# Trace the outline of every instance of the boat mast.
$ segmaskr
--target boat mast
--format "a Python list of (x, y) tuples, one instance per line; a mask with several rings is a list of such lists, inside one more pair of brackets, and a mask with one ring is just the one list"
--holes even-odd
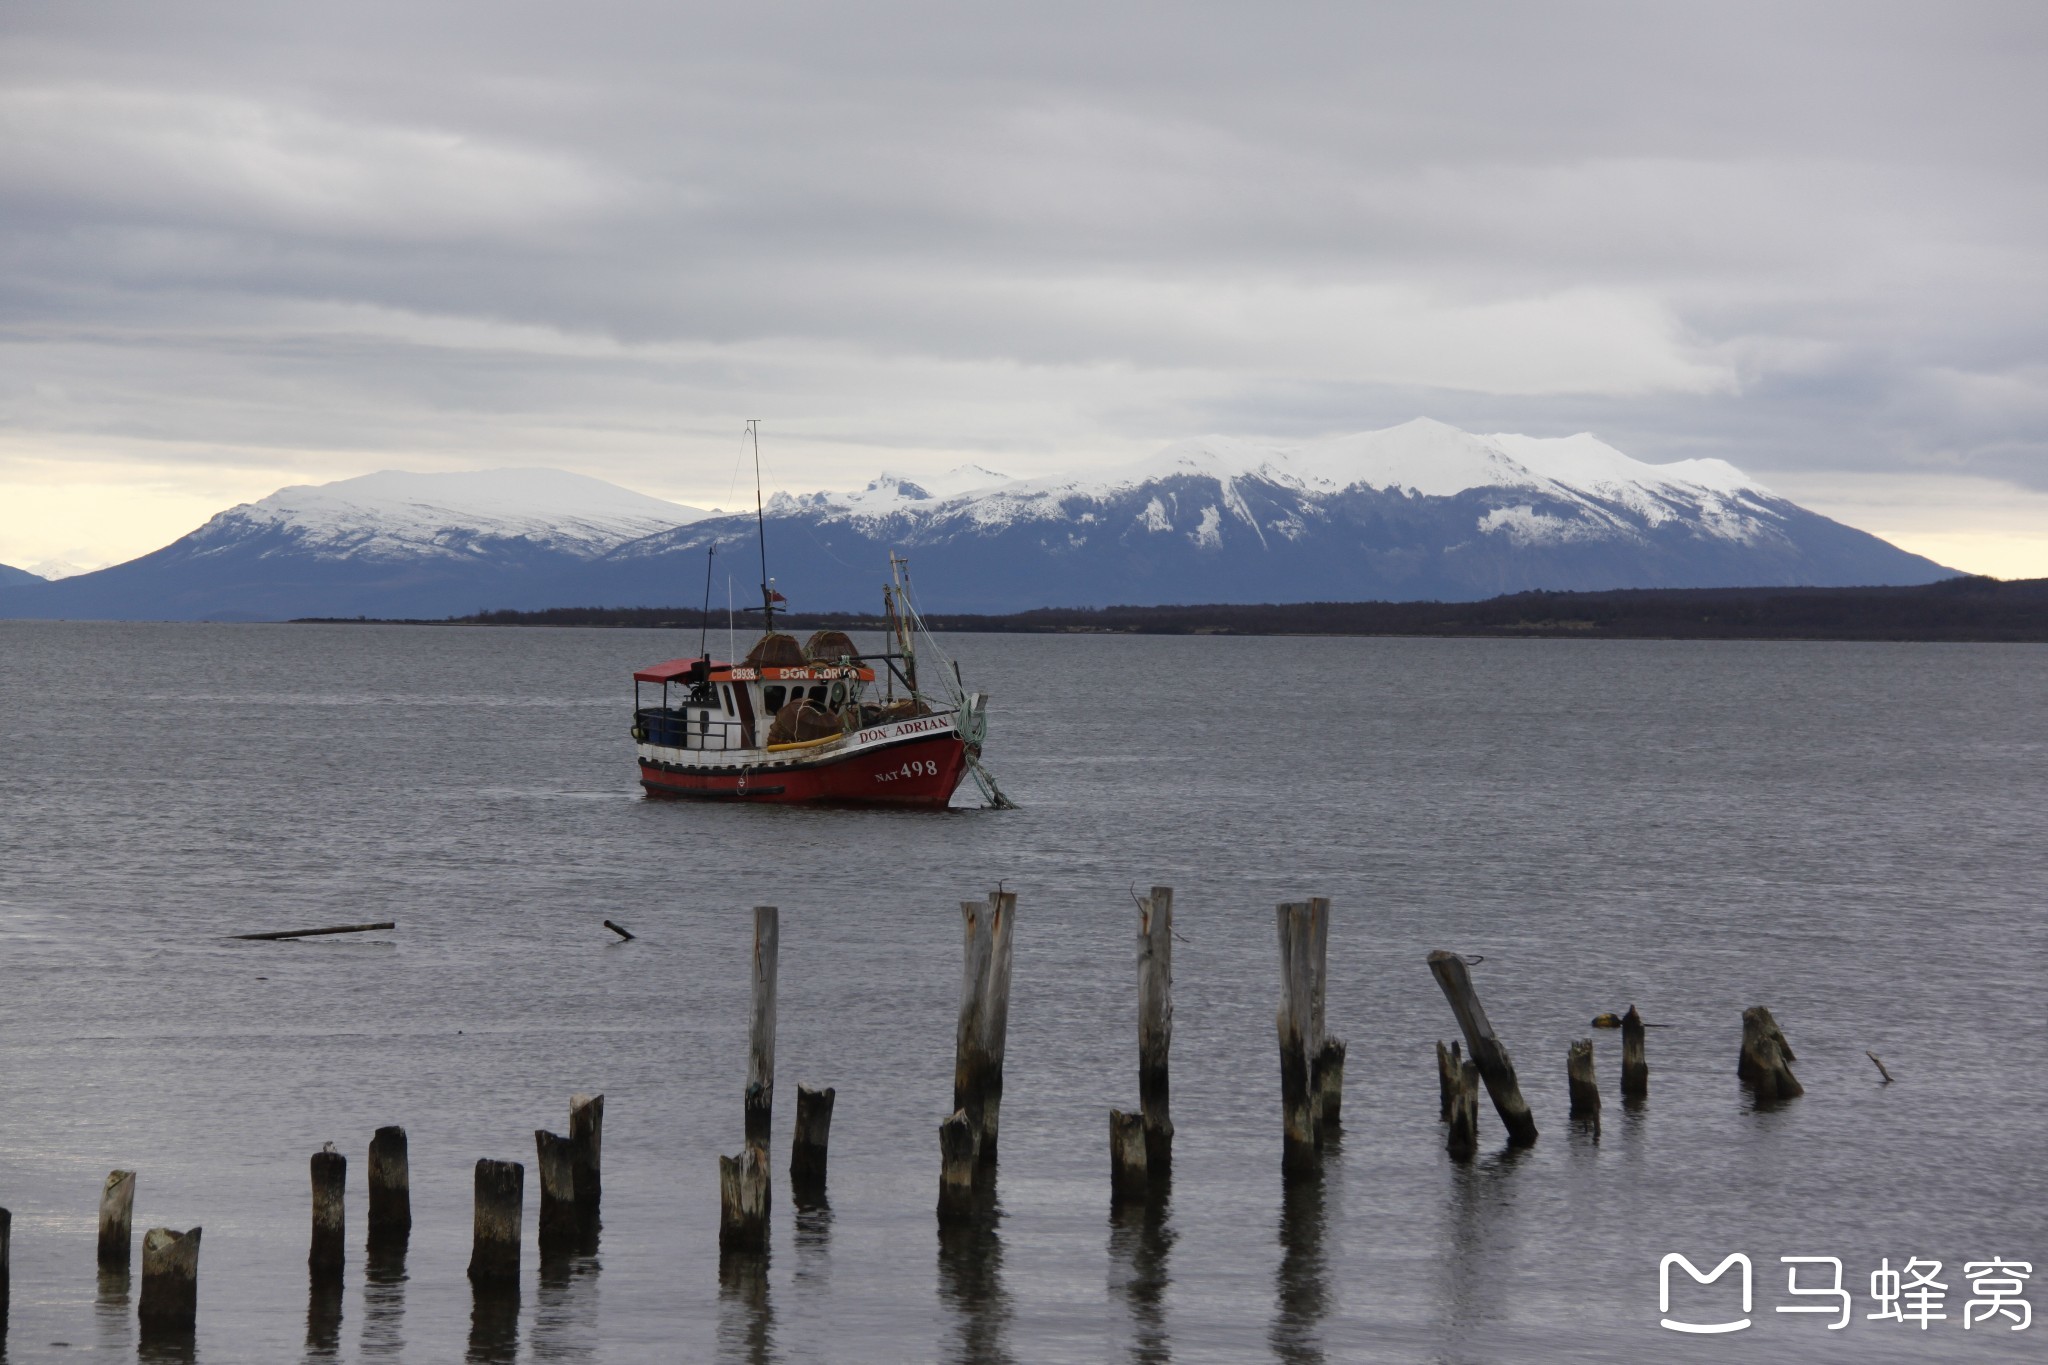
[(708, 616), (711, 597), (713, 565), (715, 561), (716, 540), (707, 547), (707, 568), (703, 607), (700, 617), (700, 657), (708, 659)]
[(761, 587), (764, 611), (764, 636), (773, 633), (774, 600), (767, 569), (765, 542), (765, 519), (762, 496), (762, 487), (758, 440), (758, 419), (749, 419), (747, 425), (753, 447), (754, 461), (756, 468), (757, 526), (761, 563)]

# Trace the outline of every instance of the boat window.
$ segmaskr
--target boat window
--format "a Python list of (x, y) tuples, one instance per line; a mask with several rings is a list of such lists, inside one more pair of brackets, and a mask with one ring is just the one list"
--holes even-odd
[(786, 690), (783, 685), (771, 685), (764, 688), (765, 710), (770, 713), (779, 712), (784, 705)]
[(826, 687), (822, 684), (810, 687), (809, 698), (812, 703), (822, 707), (826, 699)]
[(731, 684), (723, 684), (721, 688), (721, 692), (724, 712), (728, 715), (737, 714), (733, 697)]

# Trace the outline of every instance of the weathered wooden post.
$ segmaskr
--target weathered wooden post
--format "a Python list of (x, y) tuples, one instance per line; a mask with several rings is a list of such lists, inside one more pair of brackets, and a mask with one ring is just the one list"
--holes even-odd
[(1769, 1102), (1796, 1097), (1805, 1093), (1788, 1065), (1796, 1057), (1767, 1007), (1753, 1006), (1743, 1012), (1743, 1041), (1737, 1074), (1751, 1089), (1759, 1101)]
[(1317, 1084), (1317, 1101), (1320, 1117), (1320, 1132), (1326, 1136), (1341, 1129), (1342, 1088), (1347, 1045), (1343, 1039), (1325, 1038), (1318, 1053), (1314, 1072)]
[(601, 1173), (602, 1133), (605, 1097), (601, 1095), (574, 1095), (571, 1100), (569, 1134), (574, 1147), (574, 1178), (578, 1216), (586, 1225), (595, 1223), (600, 1211), (602, 1194)]
[(779, 951), (779, 912), (774, 906), (756, 906), (753, 911), (754, 921), (751, 960), (751, 1004), (747, 1082), (745, 1096), (745, 1140), (748, 1146), (766, 1149), (770, 1140), (774, 1081), (777, 975)]
[(1476, 1064), (1467, 1059), (1458, 1065), (1450, 1108), (1446, 1147), (1449, 1156), (1457, 1160), (1469, 1160), (1478, 1150), (1478, 1115), (1477, 1100), (1480, 1078)]
[(132, 1245), (131, 1231), (136, 1172), (128, 1170), (114, 1170), (105, 1178), (99, 1212), (98, 1261), (100, 1268), (127, 1274), (131, 1263)]
[(983, 1048), (987, 1063), (983, 1084), (978, 1160), (983, 1166), (993, 1166), (997, 1159), (1000, 1111), (1004, 1085), (1003, 1072), (1011, 982), (1016, 894), (996, 890), (988, 895), (991, 944), (983, 1026)]
[(748, 1142), (738, 1157), (719, 1156), (719, 1173), (721, 1206), (720, 1247), (722, 1253), (751, 1253), (765, 1251), (768, 1244), (768, 1218), (769, 1190), (764, 1149)]
[(1621, 1021), (1622, 1040), (1621, 1093), (1625, 1103), (1647, 1099), (1649, 1070), (1644, 1055), (1645, 1027), (1636, 1008), (1632, 1003)]
[(1170, 1174), (1174, 1128), (1170, 1114), (1169, 1062), (1172, 1027), (1172, 888), (1156, 885), (1139, 905), (1139, 926), (1137, 942), (1139, 998), (1139, 1092), (1148, 1173)]
[(942, 1166), (940, 1193), (937, 1208), (939, 1222), (943, 1226), (970, 1215), (974, 1207), (975, 1183), (980, 1160), (979, 1153), (980, 1129), (964, 1109), (956, 1110), (939, 1126)]
[[(11, 1282), (10, 1278), (11, 1236), (11, 1211), (0, 1206), (0, 1329), (4, 1329), (6, 1308)], [(4, 1342), (0, 1342), (0, 1349), (4, 1349)]]
[(1454, 1040), (1447, 1049), (1440, 1039), (1436, 1044), (1436, 1049), (1440, 1088), (1440, 1121), (1449, 1121), (1460, 1090), (1460, 1080), (1463, 1062), (1461, 1054), (1462, 1042)]
[(1313, 932), (1314, 916), (1310, 902), (1281, 903), (1276, 913), (1283, 990), (1276, 1017), (1280, 1058), (1283, 1117), (1283, 1171), (1290, 1179), (1311, 1175), (1320, 1170), (1317, 1149), (1318, 1131), (1312, 1081), (1313, 1041), (1311, 1037), (1314, 990)]
[(1308, 1036), (1312, 1111), (1318, 1143), (1341, 1127), (1341, 1097), (1345, 1044), (1327, 1037), (1326, 997), (1330, 916), (1330, 899), (1313, 896), (1308, 902), (1311, 917), (1310, 948), (1313, 973), (1311, 1010)]
[(196, 1227), (182, 1233), (164, 1228), (149, 1228), (142, 1240), (142, 1280), (137, 1312), (145, 1330), (176, 1331), (190, 1330), (196, 1321), (196, 1282), (202, 1229)]
[(372, 1247), (387, 1249), (394, 1244), (402, 1246), (408, 1239), (412, 1221), (409, 1194), (409, 1157), (405, 1130), (398, 1126), (384, 1126), (376, 1130), (369, 1145), (366, 1176), (368, 1192), (368, 1240)]
[(1111, 1109), (1109, 1123), (1112, 1203), (1144, 1199), (1149, 1184), (1147, 1136), (1142, 1114), (1131, 1114)]
[(1471, 1060), (1475, 1065), (1506, 1128), (1511, 1146), (1532, 1145), (1538, 1138), (1538, 1129), (1522, 1096), (1509, 1053), (1496, 1036), (1473, 987), (1467, 965), (1460, 955), (1438, 949), (1430, 953), (1427, 960), (1463, 1031)]
[(474, 1185), (473, 1250), (467, 1273), (474, 1287), (480, 1290), (516, 1290), (519, 1274), (523, 1217), (524, 1166), (517, 1162), (480, 1159), (475, 1166)]
[(329, 1141), (310, 1158), (312, 1213), (311, 1241), (308, 1261), (309, 1273), (316, 1280), (340, 1279), (344, 1269), (346, 1160)]
[(544, 1130), (535, 1130), (536, 1166), (540, 1189), (537, 1237), (540, 1255), (550, 1258), (574, 1248), (579, 1228), (575, 1184), (575, 1148), (573, 1139)]
[(1569, 1100), (1569, 1117), (1576, 1119), (1592, 1119), (1597, 1124), (1601, 1109), (1601, 1101), (1598, 1088), (1592, 1039), (1576, 1040), (1568, 1046), (1567, 1073)]
[(836, 1092), (832, 1088), (816, 1089), (800, 1085), (797, 1089), (796, 1117), (791, 1145), (790, 1173), (792, 1192), (808, 1198), (822, 1193), (826, 1185), (829, 1132)]

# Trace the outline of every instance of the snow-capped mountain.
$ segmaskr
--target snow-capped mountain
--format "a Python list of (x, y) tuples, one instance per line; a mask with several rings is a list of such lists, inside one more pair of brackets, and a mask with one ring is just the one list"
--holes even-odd
[(172, 545), (128, 563), (31, 589), (0, 590), (0, 614), (88, 616), (115, 619), (274, 619), (310, 615), (445, 616), (504, 602), (551, 604), (554, 585), (569, 571), (629, 542), (692, 522), (708, 514), (581, 475), (547, 468), (428, 474), (386, 471), (322, 485), (294, 486), (223, 512)]
[[(1943, 567), (1788, 502), (1718, 459), (1647, 465), (1592, 437), (1481, 436), (1422, 419), (1398, 427), (1282, 448), (1215, 436), (1183, 441), (1132, 465), (1023, 480), (971, 465), (937, 477), (885, 474), (852, 493), (777, 494), (767, 505), (768, 556), (779, 587), (796, 610), (874, 610), (891, 549), (908, 553), (928, 610), (1001, 612), (1043, 606), (1397, 599), (1471, 600), (1526, 589), (1905, 584), (1947, 577)], [(711, 515), (554, 470), (456, 475), (384, 474), (280, 493), (227, 512), (155, 555), (60, 583), (0, 589), (0, 615), (256, 619), (314, 615), (441, 616), (502, 607), (690, 604), (701, 594), (707, 546), (743, 551), (717, 562), (741, 603), (757, 600), (753, 515)]]
[[(770, 552), (781, 590), (801, 609), (869, 608), (889, 548), (909, 552), (934, 610), (1009, 611), (1037, 606), (1382, 599), (1466, 600), (1533, 588), (1907, 584), (1946, 576), (1942, 567), (1781, 499), (1722, 460), (1644, 464), (1593, 437), (1477, 436), (1425, 418), (1393, 428), (1284, 448), (1213, 436), (1180, 442), (1137, 464), (1063, 477), (1014, 479), (971, 467), (932, 481), (887, 475), (850, 494), (779, 495), (768, 504)], [(751, 539), (751, 519), (713, 518), (625, 545), (579, 572), (580, 601), (621, 601), (633, 582), (688, 574), (671, 560), (700, 556), (709, 542)]]

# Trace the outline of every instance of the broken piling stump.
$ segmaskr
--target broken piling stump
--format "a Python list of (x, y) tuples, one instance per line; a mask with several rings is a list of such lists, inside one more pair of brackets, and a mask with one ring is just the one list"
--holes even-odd
[(1314, 916), (1310, 902), (1292, 902), (1279, 904), (1276, 914), (1283, 991), (1275, 1017), (1280, 1059), (1283, 1134), (1282, 1171), (1289, 1178), (1307, 1177), (1320, 1169), (1312, 1062), (1318, 1041), (1312, 1038), (1315, 969), (1313, 960)]
[(960, 1003), (956, 1023), (956, 1059), (953, 1101), (954, 1111), (965, 1114), (975, 1130), (974, 1147), (980, 1164), (993, 1165), (997, 1150), (1016, 897), (1013, 893), (992, 892), (985, 902), (961, 901), (963, 925), (963, 961)]
[(99, 1212), (98, 1261), (100, 1269), (127, 1273), (131, 1265), (132, 1243), (132, 1213), (137, 1173), (129, 1170), (114, 1170), (105, 1178)]
[(719, 1156), (721, 1216), (719, 1244), (722, 1253), (753, 1253), (766, 1251), (768, 1243), (768, 1210), (769, 1196), (764, 1149), (748, 1143), (737, 1157)]
[[(1312, 1114), (1318, 1143), (1339, 1128), (1344, 1048), (1342, 1040), (1331, 1040), (1327, 1034), (1326, 997), (1330, 916), (1330, 899), (1314, 896), (1307, 902), (1311, 919), (1309, 944), (1312, 971), (1310, 1015), (1308, 1036)], [(1334, 1065), (1334, 1074), (1325, 1070)]]
[(373, 1248), (386, 1249), (407, 1242), (411, 1226), (408, 1147), (405, 1130), (398, 1126), (384, 1126), (376, 1130), (369, 1145), (366, 1176), (368, 1195), (368, 1241)]
[(1476, 1065), (1513, 1146), (1534, 1145), (1539, 1132), (1520, 1090), (1509, 1052), (1497, 1037), (1478, 998), (1465, 960), (1458, 954), (1440, 950), (1429, 953), (1428, 963), (1460, 1024), (1472, 1063)]
[(573, 1139), (544, 1130), (535, 1130), (536, 1168), (540, 1189), (537, 1242), (541, 1257), (550, 1259), (574, 1249), (579, 1228), (575, 1183), (575, 1156)]
[(1148, 1171), (1164, 1176), (1170, 1171), (1174, 1128), (1170, 1114), (1169, 1064), (1172, 1026), (1172, 888), (1157, 885), (1140, 901), (1137, 944), (1139, 1000), (1139, 1092)]
[(965, 1110), (957, 1110), (942, 1123), (939, 1130), (942, 1164), (940, 1191), (937, 1209), (939, 1222), (943, 1226), (969, 1216), (973, 1211), (975, 1200), (975, 1186), (980, 1160), (979, 1150), (980, 1130)]
[(480, 1290), (516, 1290), (519, 1276), (523, 1214), (524, 1166), (519, 1162), (481, 1159), (476, 1164), (474, 1178), (473, 1252), (467, 1272), (473, 1286)]
[(1753, 1006), (1743, 1012), (1743, 1039), (1737, 1074), (1749, 1087), (1759, 1101), (1769, 1102), (1796, 1097), (1805, 1093), (1788, 1065), (1796, 1058), (1767, 1007)]
[(799, 1084), (797, 1091), (796, 1116), (791, 1145), (790, 1174), (792, 1193), (807, 1199), (823, 1193), (826, 1185), (829, 1133), (836, 1092), (832, 1088), (816, 1089)]
[(1479, 1071), (1475, 1063), (1465, 1060), (1459, 1064), (1453, 1083), (1446, 1139), (1446, 1151), (1451, 1158), (1462, 1161), (1471, 1159), (1478, 1150), (1478, 1114), (1477, 1099), (1480, 1081)]
[(346, 1158), (329, 1142), (310, 1157), (312, 1221), (308, 1266), (311, 1277), (316, 1280), (339, 1280), (344, 1269)]
[(601, 1174), (602, 1133), (605, 1097), (601, 1095), (574, 1095), (571, 1100), (569, 1134), (574, 1147), (576, 1204), (579, 1217), (586, 1226), (594, 1225), (599, 1215), (602, 1195)]
[(1567, 1074), (1569, 1098), (1569, 1117), (1576, 1119), (1592, 1119), (1597, 1124), (1601, 1108), (1595, 1065), (1593, 1042), (1589, 1037), (1569, 1044), (1567, 1058)]
[(1004, 1084), (1003, 1075), (1011, 979), (1016, 894), (998, 891), (989, 894), (991, 947), (982, 1042), (988, 1066), (984, 1074), (977, 1160), (984, 1166), (993, 1166), (997, 1160), (1000, 1111)]
[(1436, 1049), (1440, 1088), (1440, 1121), (1446, 1121), (1450, 1119), (1459, 1092), (1463, 1061), (1461, 1052), (1462, 1042), (1454, 1040), (1447, 1049), (1440, 1039), (1436, 1044)]
[(1649, 1072), (1644, 1053), (1645, 1030), (1643, 1022), (1635, 1006), (1631, 1004), (1627, 1012), (1620, 1021), (1622, 1036), (1621, 1094), (1625, 1103), (1638, 1102), (1647, 1098)]
[(1112, 1203), (1144, 1199), (1148, 1189), (1148, 1158), (1145, 1127), (1142, 1114), (1131, 1114), (1111, 1109), (1109, 1119)]
[(192, 1329), (196, 1319), (196, 1282), (202, 1229), (196, 1227), (183, 1232), (151, 1227), (142, 1238), (142, 1280), (137, 1313), (145, 1329), (180, 1331)]

